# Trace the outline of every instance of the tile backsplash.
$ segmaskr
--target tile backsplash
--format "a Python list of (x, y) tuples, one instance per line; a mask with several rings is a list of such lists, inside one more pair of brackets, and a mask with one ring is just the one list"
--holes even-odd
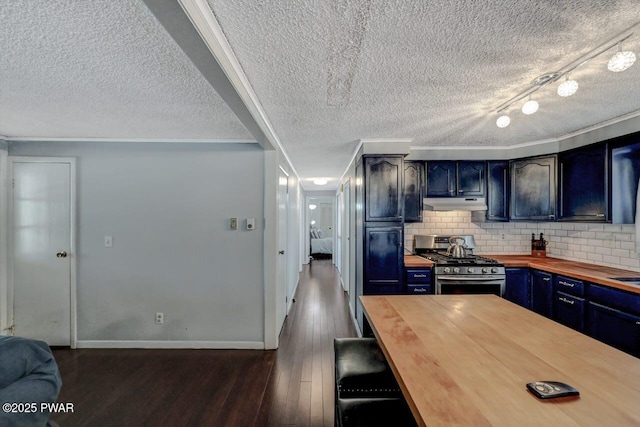
[(635, 225), (550, 222), (474, 222), (471, 212), (461, 211), (440, 212), (436, 211), (423, 211), (423, 223), (405, 223), (405, 247), (413, 249), (415, 234), (436, 234), (445, 235), (468, 234), (474, 235), (476, 244), (475, 254), (481, 255), (500, 254), (531, 254), (531, 234), (535, 232), (536, 238), (542, 233), (548, 242), (546, 255), (554, 257), (635, 271), (640, 271), (640, 255), (635, 252)]

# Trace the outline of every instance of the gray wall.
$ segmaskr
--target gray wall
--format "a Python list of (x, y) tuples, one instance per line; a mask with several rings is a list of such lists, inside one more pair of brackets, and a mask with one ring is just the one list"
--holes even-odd
[[(263, 343), (264, 337), (263, 241), (264, 154), (258, 145), (243, 144), (223, 145), (196, 144), (15, 142), (9, 146), (9, 156), (60, 156), (77, 158), (77, 271), (78, 341), (189, 341), (231, 343)], [(256, 230), (248, 231), (243, 228), (246, 217), (256, 217)], [(229, 231), (229, 217), (239, 217), (239, 231)], [(154, 312), (164, 312), (165, 325), (154, 324)], [(104, 235), (113, 235), (113, 248), (104, 248)]]

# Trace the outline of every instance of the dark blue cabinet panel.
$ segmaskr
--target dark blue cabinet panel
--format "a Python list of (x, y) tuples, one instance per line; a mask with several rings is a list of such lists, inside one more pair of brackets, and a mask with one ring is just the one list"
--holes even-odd
[(424, 193), (424, 162), (410, 161), (404, 161), (404, 222), (422, 222), (423, 201)]
[(433, 292), (431, 276), (432, 277), (432, 268), (406, 268), (405, 273), (405, 281), (408, 294), (432, 294)]
[(555, 276), (554, 284), (555, 290), (561, 292), (577, 296), (584, 296), (584, 283), (580, 280), (567, 277), (559, 275)]
[(581, 332), (584, 331), (584, 308), (585, 300), (582, 298), (561, 292), (557, 291), (554, 294), (553, 310), (554, 314), (553, 318), (558, 322)]
[[(611, 217), (613, 223), (633, 224), (635, 222), (636, 208), (636, 197), (640, 175), (640, 143), (636, 143), (625, 146), (612, 149), (611, 156), (612, 160), (611, 171)], [(629, 136), (629, 142), (640, 140), (640, 135)]]
[(485, 173), (486, 163), (483, 161), (457, 161), (457, 196), (484, 196), (485, 192)]
[(395, 157), (389, 156), (383, 157), (365, 157), (365, 221), (402, 221), (404, 200), (402, 195), (403, 159), (400, 155)]
[(382, 227), (365, 227), (365, 254), (364, 267), (365, 271), (364, 294), (388, 294), (401, 293), (403, 269), (403, 226), (386, 226)]
[(608, 220), (607, 171), (607, 144), (596, 144), (582, 148), (560, 153), (558, 157), (559, 171), (558, 196), (558, 219), (570, 221), (604, 221)]
[(536, 312), (544, 316), (551, 318), (552, 314), (552, 300), (553, 290), (552, 275), (549, 273), (536, 270), (531, 271), (531, 309)]
[(511, 179), (510, 220), (555, 220), (556, 212), (556, 156), (545, 156), (514, 161), (510, 163)]
[(505, 269), (506, 273), (506, 284), (504, 298), (526, 308), (531, 308), (531, 292), (530, 273), (528, 268), (516, 268), (510, 267)]
[(614, 347), (640, 358), (640, 316), (635, 315), (590, 301), (589, 300), (587, 311), (588, 326), (587, 327), (587, 333), (593, 337)]
[(509, 165), (508, 161), (489, 161), (487, 164), (487, 207), (486, 218), (490, 221), (508, 221), (509, 217)]
[(427, 169), (426, 190), (427, 197), (450, 197), (456, 195), (456, 161), (431, 161), (426, 164)]

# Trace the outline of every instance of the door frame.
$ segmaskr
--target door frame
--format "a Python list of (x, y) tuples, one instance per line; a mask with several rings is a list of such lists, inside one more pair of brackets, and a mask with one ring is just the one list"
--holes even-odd
[(19, 156), (8, 156), (7, 191), (8, 207), (7, 222), (7, 308), (7, 318), (10, 323), (9, 327), (13, 330), (14, 322), (14, 308), (13, 255), (14, 246), (13, 225), (13, 175), (14, 163), (60, 163), (69, 164), (70, 168), (70, 234), (69, 238), (70, 248), (70, 347), (75, 350), (77, 342), (77, 294), (76, 231), (76, 159), (69, 157), (41, 157)]

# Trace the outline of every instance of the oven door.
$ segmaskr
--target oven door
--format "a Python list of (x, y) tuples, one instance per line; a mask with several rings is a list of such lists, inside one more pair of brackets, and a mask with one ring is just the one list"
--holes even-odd
[(435, 294), (494, 294), (503, 297), (506, 280), (504, 275), (478, 276), (443, 276), (439, 275), (435, 277)]

